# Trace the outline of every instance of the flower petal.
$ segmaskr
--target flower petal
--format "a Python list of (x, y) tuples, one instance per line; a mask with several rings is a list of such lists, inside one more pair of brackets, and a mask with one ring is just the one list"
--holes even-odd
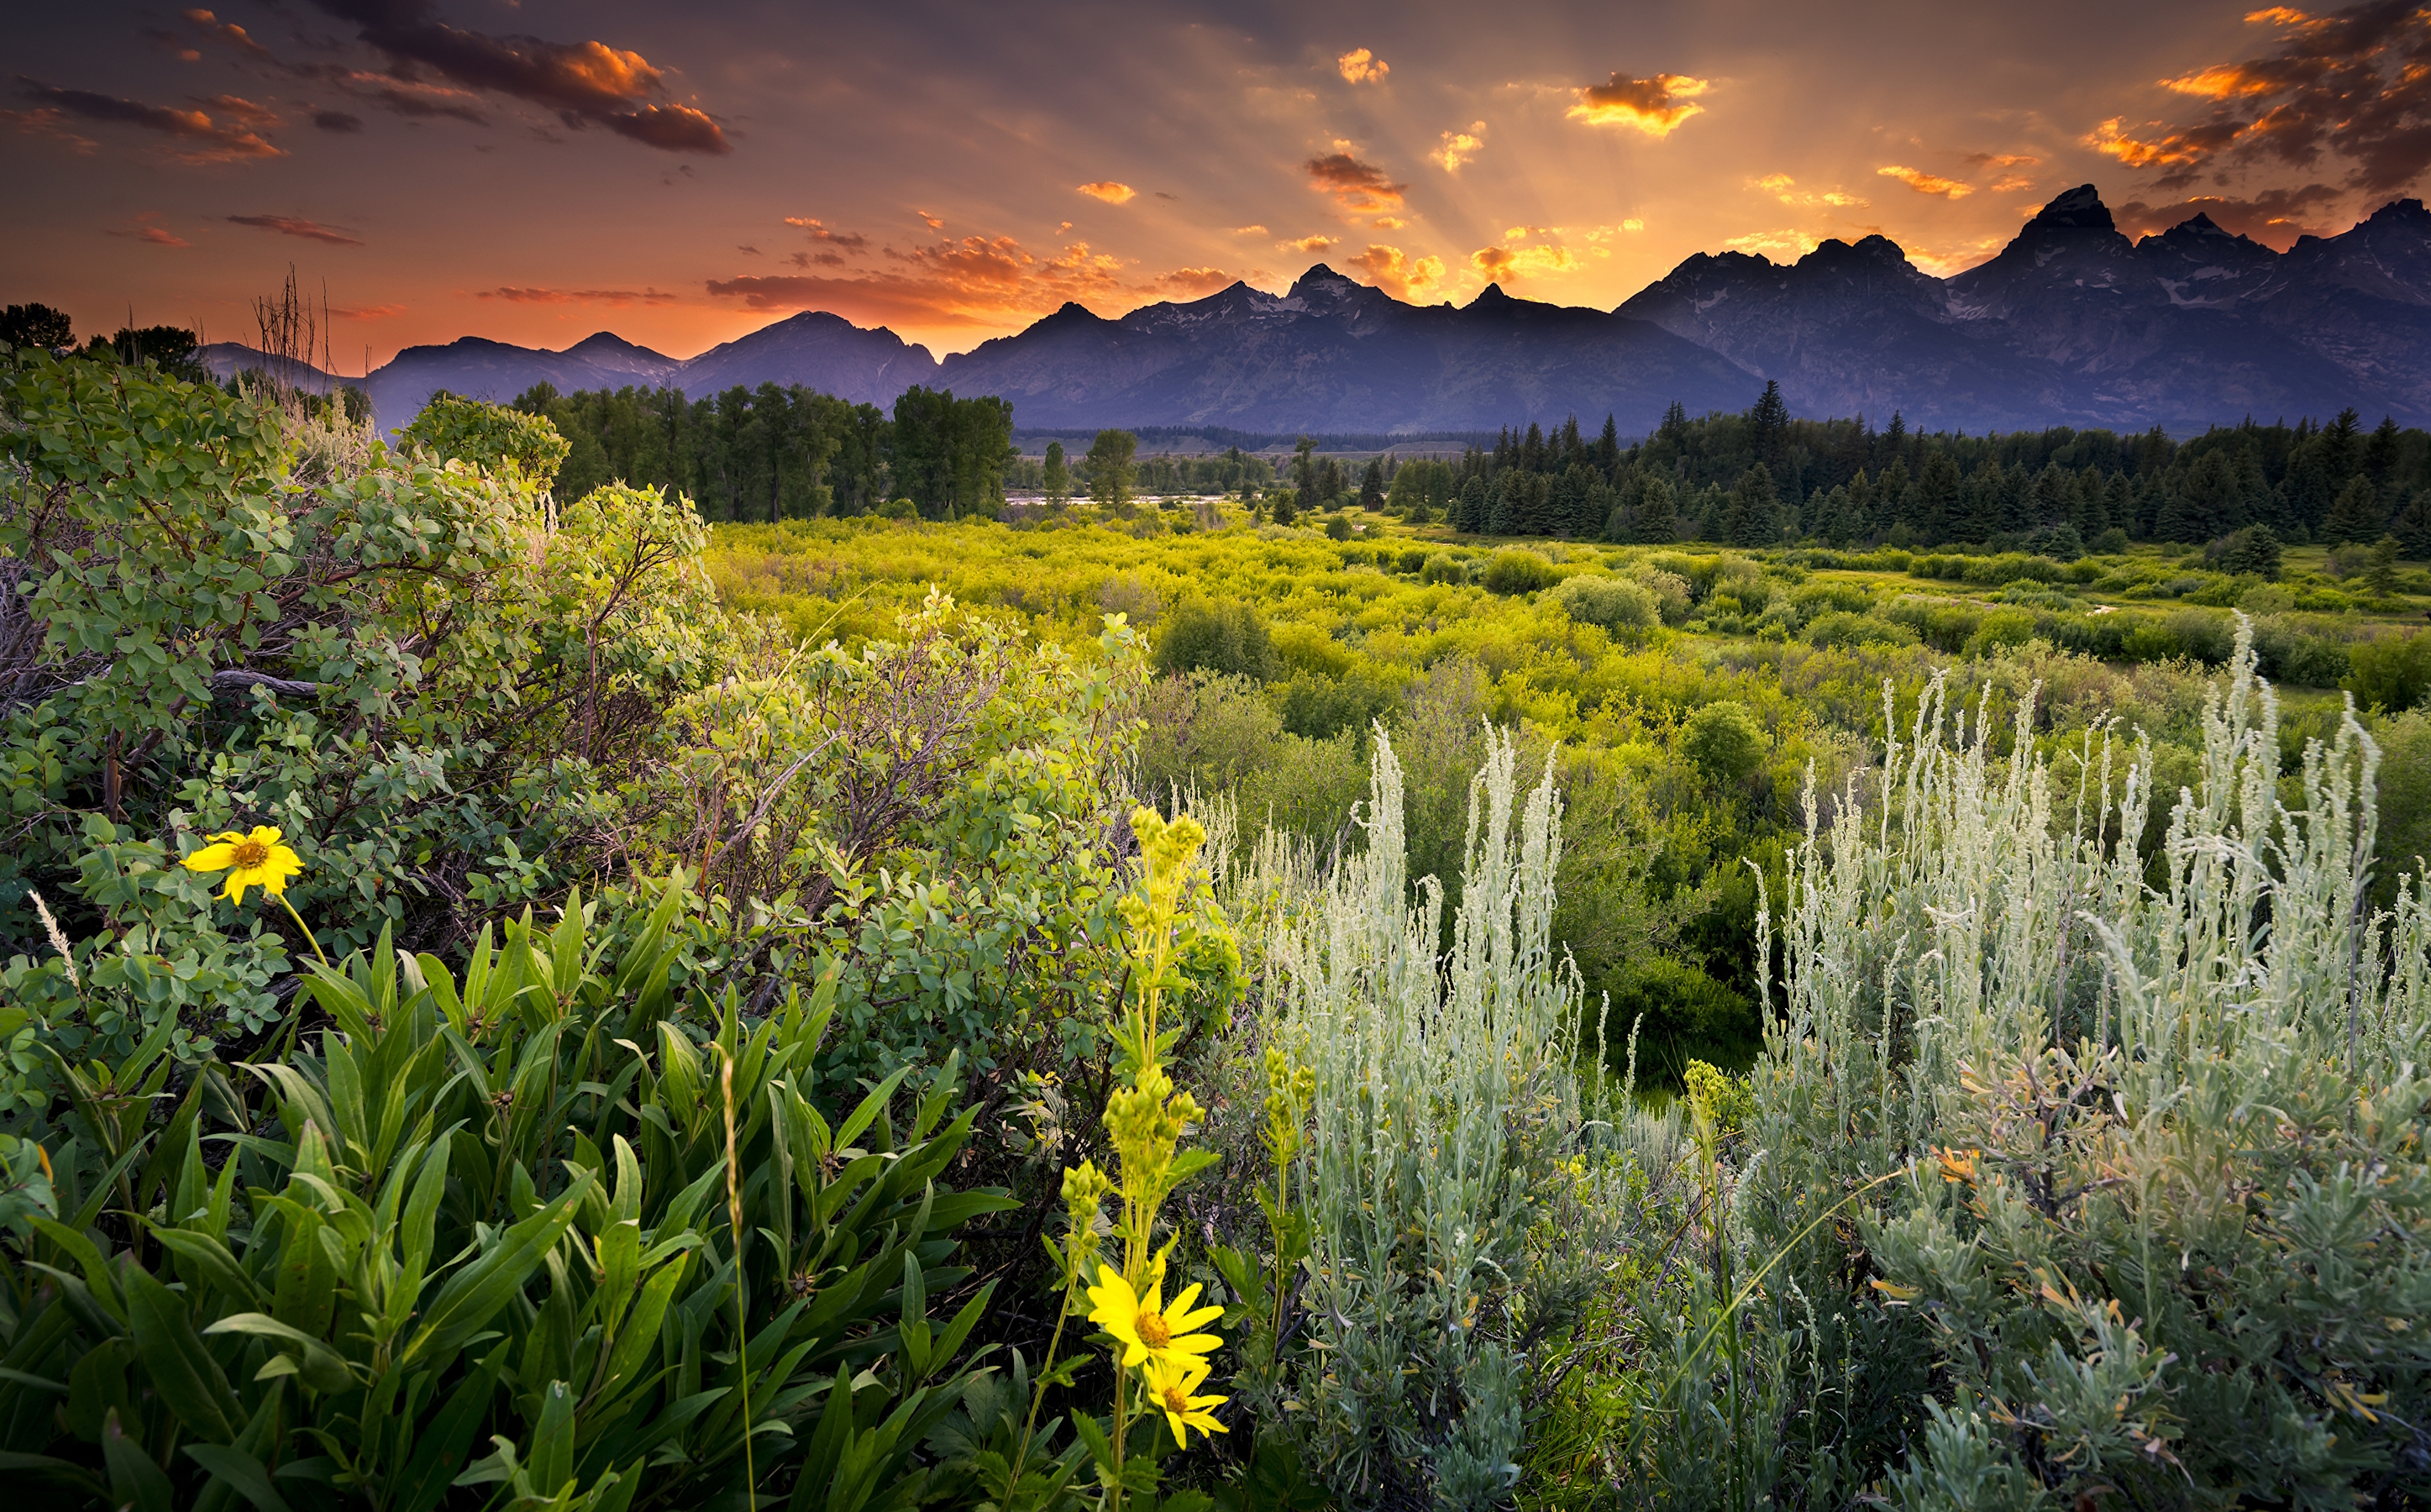
[(188, 869), (197, 871), (218, 871), (226, 869), (234, 864), (235, 848), (233, 843), (223, 840), (206, 846), (184, 859), (182, 865)]

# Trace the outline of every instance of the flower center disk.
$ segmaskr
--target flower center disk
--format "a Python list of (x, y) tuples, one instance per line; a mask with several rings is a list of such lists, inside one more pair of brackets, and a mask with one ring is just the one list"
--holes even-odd
[(268, 858), (268, 848), (260, 842), (249, 839), (239, 843), (234, 848), (233, 857), (236, 866), (243, 868), (252, 868), (261, 866)]
[(1152, 1349), (1165, 1349), (1171, 1342), (1171, 1333), (1164, 1318), (1155, 1312), (1142, 1311), (1135, 1319), (1135, 1329), (1141, 1341)]

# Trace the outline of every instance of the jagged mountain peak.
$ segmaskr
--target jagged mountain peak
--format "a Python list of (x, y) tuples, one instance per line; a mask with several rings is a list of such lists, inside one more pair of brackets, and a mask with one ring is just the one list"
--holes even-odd
[(2116, 229), (2115, 218), (2101, 197), (2097, 186), (2088, 183), (2061, 193), (2046, 204), (2027, 225), (2027, 229), (2090, 229), (2112, 231)]

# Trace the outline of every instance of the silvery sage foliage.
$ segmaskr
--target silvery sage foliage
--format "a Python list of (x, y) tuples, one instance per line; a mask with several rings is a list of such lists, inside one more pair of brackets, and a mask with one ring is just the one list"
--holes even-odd
[[(1936, 1389), (1910, 1408), (1906, 1450), (1881, 1458), (1904, 1506), (2061, 1506), (2114, 1489), (2140, 1504), (2224, 1504), (2250, 1498), (2309, 1507), (2422, 1497), (2431, 1478), (2431, 1173), (2422, 1144), (2431, 1088), (2420, 1069), (2431, 1019), (2431, 897), (2409, 877), (2389, 912), (2372, 910), (2375, 748), (2353, 716), (2282, 779), (2275, 702), (2243, 630), (2205, 711), (2199, 781), (2176, 796), (2158, 854), (2135, 851), (2153, 794), (2148, 748), (2097, 736), (2055, 764), (2034, 754), (2029, 706), (2003, 757), (1931, 690), (1876, 775), (1794, 856), (1782, 922), (1786, 999), (1754, 1078), (1766, 1230), (1786, 1237), (1873, 1177), (1903, 1172), (1853, 1205), (1857, 1223), (1819, 1228), (1786, 1272), (1832, 1302), (1847, 1339), (1919, 1340), (1930, 1348)], [(1846, 1412), (1818, 1392), (1809, 1413)]]
[(1342, 861), (1312, 907), (1278, 934), (1283, 1036), (1304, 1052), (1315, 1083), (1311, 1126), (1299, 1158), (1312, 1245), (1302, 1299), (1312, 1350), (1300, 1362), (1294, 1420), (1317, 1469), (1354, 1506), (1429, 1496), (1440, 1506), (1484, 1507), (1508, 1498), (1518, 1474), (1527, 1346), (1557, 1298), (1559, 1267), (1545, 1264), (1549, 1212), (1580, 1144), (1583, 1116), (1575, 1068), (1578, 979), (1551, 935), (1562, 815), (1550, 760), (1542, 781), (1520, 802), (1512, 741), (1489, 733), (1486, 763), (1472, 784), (1462, 895), (1449, 943), (1440, 938), (1439, 884), (1422, 878), (1415, 908), (1406, 871), (1400, 766), (1381, 730), (1375, 740), (1365, 852)]

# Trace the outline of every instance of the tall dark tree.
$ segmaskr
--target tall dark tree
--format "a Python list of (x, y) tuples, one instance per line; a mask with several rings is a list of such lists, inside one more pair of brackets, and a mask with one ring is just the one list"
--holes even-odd
[(1781, 500), (1770, 470), (1760, 462), (1742, 474), (1731, 496), (1729, 513), (1732, 544), (1751, 548), (1777, 545), (1782, 537)]
[(1372, 460), (1362, 475), (1359, 492), (1359, 503), (1362, 510), (1367, 512), (1381, 511), (1383, 507), (1385, 493), (1385, 481), (1383, 459)]
[(1065, 450), (1060, 441), (1050, 441), (1045, 452), (1042, 472), (1042, 490), (1048, 503), (1058, 505), (1065, 503), (1070, 498), (1070, 479)]
[(1779, 474), (1786, 463), (1790, 417), (1777, 380), (1769, 380), (1763, 393), (1748, 414), (1751, 445), (1756, 461), (1767, 468), (1769, 476)]
[(1608, 481), (1614, 480), (1619, 462), (1621, 449), (1618, 434), (1616, 417), (1608, 413), (1595, 447), (1594, 464)]
[(2377, 492), (2367, 476), (2356, 475), (2345, 485), (2333, 504), (2322, 529), (2323, 539), (2332, 544), (2365, 543), (2374, 541), (2383, 533), (2388, 521)]

